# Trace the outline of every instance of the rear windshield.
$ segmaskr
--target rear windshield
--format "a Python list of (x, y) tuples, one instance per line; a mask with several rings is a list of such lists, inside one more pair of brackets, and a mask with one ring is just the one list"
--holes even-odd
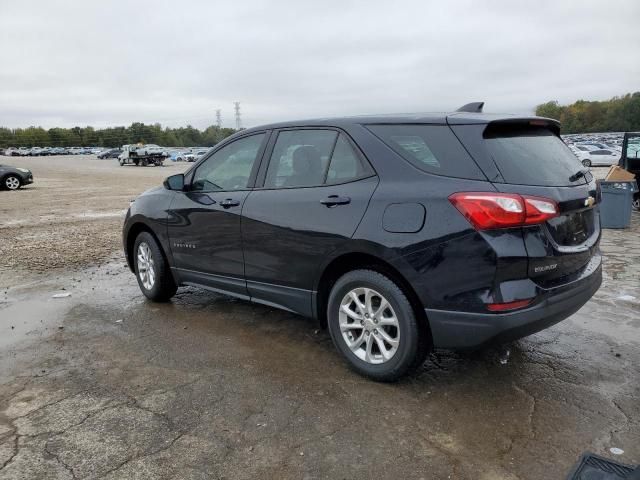
[(505, 125), (495, 124), (487, 127), (483, 135), (488, 153), (494, 161), (506, 183), (545, 186), (565, 186), (585, 183), (584, 177), (572, 182), (569, 178), (577, 172), (584, 168), (579, 160), (564, 143), (560, 138), (547, 128), (541, 127)]
[(367, 128), (398, 154), (413, 165), (423, 171), (434, 174), (452, 177), (480, 180), (487, 180), (474, 161), (466, 151), (448, 126), (440, 125), (420, 125), (396, 124), (394, 125), (368, 125)]

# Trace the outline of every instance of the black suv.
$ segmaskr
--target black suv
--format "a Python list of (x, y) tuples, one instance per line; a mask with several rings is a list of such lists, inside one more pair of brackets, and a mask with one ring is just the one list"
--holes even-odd
[(138, 196), (126, 216), (123, 233), (125, 255), (144, 295), (155, 301), (168, 301), (180, 285), (197, 286), (316, 318), (328, 328), (335, 345), (356, 371), (378, 380), (393, 380), (422, 363), (431, 348), (469, 349), (495, 342), (506, 342), (534, 333), (567, 318), (588, 301), (601, 284), (600, 228), (597, 184), (559, 137), (559, 123), (552, 119), (483, 114), (480, 104), (471, 104), (456, 112), (436, 115), (355, 117), (282, 123), (244, 130), (220, 143), (186, 173), (170, 176), (163, 185)]

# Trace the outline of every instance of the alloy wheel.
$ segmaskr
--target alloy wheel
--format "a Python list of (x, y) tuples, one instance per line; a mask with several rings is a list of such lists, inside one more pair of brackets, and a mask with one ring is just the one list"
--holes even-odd
[(371, 364), (381, 364), (387, 362), (396, 354), (400, 340), (400, 331), (398, 319), (389, 301), (382, 295), (373, 289), (361, 287), (349, 291), (341, 301), (339, 315), (339, 325), (342, 337), (349, 349), (360, 359)]
[(149, 245), (145, 242), (141, 242), (138, 247), (137, 258), (138, 274), (141, 282), (145, 289), (150, 290), (152, 289), (155, 283), (155, 266), (152, 254)]
[(10, 176), (6, 178), (5, 182), (5, 186), (10, 190), (17, 190), (20, 186), (20, 182), (18, 178), (13, 176)]

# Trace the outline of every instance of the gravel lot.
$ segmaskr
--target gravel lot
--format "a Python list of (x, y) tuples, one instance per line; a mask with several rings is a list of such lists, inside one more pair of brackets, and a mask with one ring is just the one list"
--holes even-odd
[[(2, 162), (33, 169), (36, 184), (17, 192), (0, 192), (0, 479), (68, 479), (351, 478), (515, 480), (563, 479), (585, 449), (610, 457), (612, 446), (625, 450), (616, 460), (640, 464), (640, 214), (635, 213), (630, 231), (605, 230), (601, 247), (605, 256), (604, 284), (594, 298), (575, 315), (555, 327), (513, 344), (511, 360), (504, 366), (493, 350), (468, 354), (435, 352), (419, 372), (398, 384), (375, 384), (350, 372), (334, 350), (328, 335), (312, 322), (290, 314), (190, 288), (181, 289), (172, 303), (160, 305), (145, 301), (119, 253), (121, 217), (131, 198), (189, 165), (154, 168), (119, 167), (115, 160), (98, 161), (87, 157), (1, 158)], [(53, 299), (55, 293), (70, 293), (67, 298)]]
[(50, 273), (52, 269), (69, 269), (95, 264), (101, 262), (119, 248), (122, 219), (130, 201), (143, 191), (160, 183), (166, 176), (186, 170), (190, 164), (168, 162), (163, 168), (149, 167), (119, 166), (116, 159), (99, 160), (94, 156), (76, 156), (30, 157), (0, 157), (0, 162), (30, 169), (34, 172), (35, 183), (10, 195), (2, 194), (0, 205), (0, 265), (8, 270), (26, 270), (30, 273)]

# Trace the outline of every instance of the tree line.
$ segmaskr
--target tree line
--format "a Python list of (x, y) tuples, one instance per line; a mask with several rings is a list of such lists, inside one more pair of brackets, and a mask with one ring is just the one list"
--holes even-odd
[(175, 128), (163, 127), (158, 123), (152, 125), (136, 122), (127, 127), (123, 126), (98, 129), (91, 127), (55, 128), (45, 129), (41, 127), (35, 127), (11, 129), (0, 127), (0, 148), (13, 147), (70, 147), (74, 146), (83, 147), (120, 147), (124, 144), (151, 143), (169, 147), (193, 146), (210, 147), (237, 131), (230, 128), (220, 128), (216, 126), (210, 126), (202, 130), (190, 126)]
[(536, 115), (557, 119), (562, 123), (561, 129), (563, 134), (574, 133), (604, 132), (613, 131), (640, 131), (640, 91), (603, 101), (591, 101), (579, 100), (569, 105), (561, 105), (555, 100), (536, 106)]
[[(127, 127), (123, 126), (96, 129), (92, 127), (52, 128), (33, 127), (12, 129), (0, 127), (0, 148), (13, 147), (69, 147), (73, 146), (86, 147), (119, 147), (126, 144), (151, 143), (169, 147), (190, 146), (211, 147), (236, 131), (233, 129), (210, 126), (202, 130), (190, 126), (174, 128), (162, 127), (159, 123), (147, 124), (136, 122)], [(603, 101), (591, 101), (579, 100), (569, 105), (561, 105), (556, 101), (549, 101), (536, 107), (536, 115), (557, 119), (562, 123), (562, 133), (578, 133), (620, 131), (640, 131), (640, 91)]]

